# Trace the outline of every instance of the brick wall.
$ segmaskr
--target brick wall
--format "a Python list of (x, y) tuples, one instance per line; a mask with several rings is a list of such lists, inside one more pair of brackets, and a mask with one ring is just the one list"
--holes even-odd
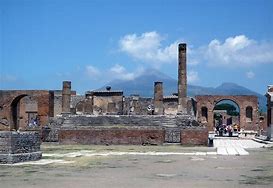
[(180, 138), (182, 146), (183, 145), (207, 145), (208, 139), (208, 130), (207, 128), (203, 128), (199, 127), (201, 128), (189, 128), (181, 129), (181, 138)]
[(69, 130), (61, 129), (59, 133), (59, 142), (62, 144), (128, 144), (139, 145), (144, 144), (159, 145), (163, 144), (164, 140), (165, 131), (160, 128), (146, 128), (146, 129), (142, 127), (141, 129), (137, 128), (101, 128), (97, 129), (93, 128), (79, 130), (79, 129), (75, 130), (71, 129)]
[[(33, 100), (37, 102), (37, 114), (39, 118), (39, 122), (41, 126), (43, 126), (48, 123), (48, 118), (50, 114), (50, 98), (49, 91), (43, 90), (0, 90), (0, 130), (3, 131), (18, 129), (24, 130), (26, 126), (26, 121), (20, 121), (16, 128), (15, 125), (15, 121), (18, 121), (13, 119), (14, 117), (12, 113), (12, 109), (13, 104), (15, 107), (18, 103), (20, 104), (20, 100), (24, 101), (24, 97), (30, 96)], [(18, 119), (22, 116), (22, 112), (21, 114), (18, 114)], [(23, 109), (25, 105), (21, 105)], [(19, 108), (20, 110), (20, 105), (19, 106), (18, 104)]]
[[(259, 129), (258, 122), (259, 124), (258, 113), (258, 100), (257, 96), (247, 95), (230, 95), (226, 96), (216, 95), (203, 95), (201, 96), (197, 96), (195, 97), (197, 102), (197, 113), (198, 119), (201, 123), (202, 121), (202, 107), (206, 107), (207, 109), (207, 125), (209, 130), (211, 131), (215, 128), (213, 128), (214, 124), (214, 112), (213, 112), (215, 105), (219, 102), (223, 100), (228, 100), (232, 101), (238, 105), (240, 113), (240, 128), (246, 130), (252, 130), (256, 131)], [(247, 117), (246, 116), (246, 108), (248, 107), (252, 107), (252, 121), (249, 121)]]

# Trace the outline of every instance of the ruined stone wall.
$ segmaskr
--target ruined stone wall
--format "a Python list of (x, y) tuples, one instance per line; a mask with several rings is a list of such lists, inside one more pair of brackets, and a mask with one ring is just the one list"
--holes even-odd
[(36, 160), (41, 159), (42, 155), (40, 151), (40, 146), (41, 142), (39, 132), (35, 132), (29, 131), (25, 132), (5, 131), (0, 131), (0, 163), (13, 163), (27, 161), (32, 160)]
[(117, 114), (122, 114), (123, 108), (123, 96), (93, 96), (93, 114), (96, 115)]
[(55, 117), (60, 114), (62, 113), (62, 96), (56, 95), (54, 97), (54, 117)]
[(49, 118), (49, 121), (47, 125), (43, 127), (42, 126), (41, 133), (41, 140), (44, 142), (58, 142), (59, 140), (59, 131), (64, 122), (65, 119), (62, 117), (52, 117), (54, 118)]
[(152, 111), (148, 109), (150, 108), (148, 107), (153, 107), (153, 99), (151, 98), (147, 98), (136, 96), (131, 96), (129, 97), (125, 97), (123, 105), (123, 115), (145, 115), (152, 114)]
[(178, 99), (176, 98), (172, 98), (168, 97), (170, 98), (164, 98), (163, 102), (164, 114), (167, 115), (176, 115), (178, 111), (177, 112), (178, 106)]
[(191, 116), (176, 116), (154, 115), (107, 115), (103, 116), (89, 115), (69, 115), (71, 116), (54, 118), (54, 122), (60, 119), (62, 119), (62, 126), (67, 127), (72, 127), (76, 126), (77, 127), (100, 126), (152, 126), (181, 127), (186, 126), (184, 127), (189, 127), (194, 126), (192, 127), (200, 126), (195, 119)]
[(206, 128), (202, 128), (196, 127), (198, 128), (189, 128), (181, 129), (181, 144), (184, 145), (207, 145), (208, 139), (208, 129)]
[(71, 129), (62, 129), (59, 134), (59, 139), (60, 143), (65, 144), (122, 144), (130, 144), (141, 145), (145, 144), (152, 145), (159, 145), (163, 144), (164, 140), (164, 130), (162, 129), (149, 127), (149, 128), (132, 127), (114, 128), (108, 129), (110, 128), (94, 128), (94, 127), (87, 130), (83, 129), (79, 129), (75, 130)]
[[(32, 97), (30, 96), (26, 96), (22, 98), (19, 103), (19, 115), (18, 119), (19, 123), (19, 129), (25, 130), (29, 128), (32, 128), (36, 125), (32, 124), (34, 120), (35, 119), (37, 119), (38, 111), (38, 104), (36, 100)], [(37, 121), (37, 125), (38, 127), (38, 123)], [(33, 121), (31, 121), (32, 119)]]
[[(78, 143), (87, 144), (162, 144), (163, 142), (180, 143), (180, 131), (183, 129), (187, 129), (198, 128), (198, 130), (207, 129), (196, 122), (192, 116), (168, 116), (160, 115), (162, 116), (150, 115), (109, 115), (105, 116), (83, 115), (69, 115), (71, 116), (60, 117), (51, 119), (48, 127), (43, 128), (42, 135), (43, 141), (58, 141), (67, 144), (74, 144)], [(207, 132), (202, 132), (206, 135), (199, 139), (207, 138)]]
[[(258, 100), (256, 96), (245, 95), (229, 96), (209, 95), (206, 95), (202, 96), (196, 96), (197, 106), (197, 113), (198, 121), (202, 122), (202, 107), (206, 107), (207, 109), (207, 125), (209, 130), (213, 130), (213, 123), (214, 119), (213, 112), (215, 105), (219, 102), (223, 100), (230, 100), (234, 102), (239, 106), (240, 110), (240, 125), (241, 129), (248, 130), (252, 130), (256, 131), (259, 130), (258, 105)], [(252, 120), (247, 119), (246, 110), (247, 106), (252, 108)]]
[[(12, 106), (15, 105), (19, 104), (18, 106), (20, 106), (20, 99), (21, 101), (24, 97), (29, 96), (33, 98), (33, 100), (37, 101), (37, 113), (39, 120), (40, 125), (43, 126), (48, 123), (48, 119), (50, 112), (50, 98), (49, 91), (43, 90), (1, 90), (0, 93), (0, 131), (3, 130), (10, 130), (14, 129), (14, 124), (16, 120), (13, 119), (12, 108), (13, 110)], [(24, 108), (23, 105), (22, 108)], [(24, 128), (24, 126), (21, 127)], [(20, 117), (19, 115), (18, 118)]]
[[(85, 96), (81, 95), (77, 95), (75, 96), (71, 96), (71, 113), (73, 114), (77, 114), (77, 112), (81, 114), (83, 114), (83, 110), (82, 106), (81, 108), (79, 108), (81, 104), (85, 101)], [(77, 111), (78, 110), (80, 111)]]

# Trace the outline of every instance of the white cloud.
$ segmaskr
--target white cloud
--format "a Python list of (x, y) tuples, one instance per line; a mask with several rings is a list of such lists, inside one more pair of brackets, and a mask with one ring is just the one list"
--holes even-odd
[(154, 66), (159, 67), (161, 64), (166, 63), (177, 62), (177, 53), (178, 41), (176, 41), (169, 45), (164, 47), (162, 43), (165, 39), (165, 38), (155, 31), (151, 31), (153, 32), (147, 32), (140, 35), (134, 34), (130, 34), (126, 35), (120, 39), (119, 44), (120, 49), (121, 51), (126, 53), (136, 59), (146, 62), (150, 63)]
[(99, 80), (102, 82), (108, 82), (115, 79), (124, 80), (133, 80), (145, 70), (141, 67), (137, 68), (136, 70), (131, 72), (126, 69), (126, 68), (119, 64), (115, 64), (114, 66), (104, 71), (103, 71), (98, 68), (91, 65), (86, 66), (85, 68), (85, 72), (88, 77), (93, 80)]
[(137, 70), (133, 72), (128, 72), (124, 67), (118, 64), (114, 65), (114, 66), (110, 68), (110, 72), (112, 77), (112, 79), (131, 80), (133, 80), (144, 71), (143, 70), (142, 68), (135, 69)]
[(273, 62), (273, 44), (268, 42), (260, 41), (253, 40), (248, 38), (244, 35), (238, 35), (240, 36), (231, 37), (227, 38), (223, 43), (216, 39), (212, 40), (208, 45), (198, 49), (201, 54), (201, 58), (204, 58), (204, 60), (208, 61), (209, 65), (224, 66), (250, 66), (260, 64)]
[(250, 79), (254, 78), (255, 77), (255, 73), (253, 71), (250, 71), (246, 72), (246, 77)]
[(189, 83), (193, 83), (199, 80), (199, 77), (198, 72), (194, 71), (189, 71), (187, 74), (187, 80)]
[(110, 67), (110, 71), (117, 74), (121, 74), (127, 71), (126, 70), (123, 66), (122, 66), (118, 64), (114, 65), (111, 69)]
[(101, 75), (101, 71), (97, 68), (91, 65), (86, 66), (86, 69), (85, 69), (88, 76), (92, 78), (99, 77)]

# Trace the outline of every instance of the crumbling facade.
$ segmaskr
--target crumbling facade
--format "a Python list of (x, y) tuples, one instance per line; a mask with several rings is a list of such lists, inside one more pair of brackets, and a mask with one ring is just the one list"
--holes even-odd
[(5, 91), (0, 91), (0, 131), (17, 130), (19, 129), (24, 130), (30, 129), (33, 127), (29, 126), (31, 122), (31, 118), (37, 119), (36, 125), (43, 125), (47, 124), (50, 111), (51, 102), (50, 99), (49, 91), (41, 90), (9, 90)]
[(179, 44), (178, 51), (178, 83), (177, 94), (170, 96), (164, 96), (164, 89), (162, 81), (156, 81), (154, 84), (154, 98), (144, 98), (137, 95), (133, 95), (129, 97), (123, 96), (123, 92), (119, 91), (111, 90), (111, 87), (109, 87), (104, 90), (100, 90), (90, 91), (86, 92), (85, 98), (78, 103), (74, 108), (76, 114), (104, 115), (160, 115), (196, 115), (195, 105), (196, 105), (194, 100), (187, 97), (187, 87), (186, 54), (186, 43), (181, 43), (183, 44)]
[[(178, 45), (178, 85), (177, 89), (172, 96), (164, 96), (164, 84), (159, 80), (151, 84), (154, 88), (154, 94), (153, 98), (146, 98), (138, 95), (124, 96), (122, 91), (112, 90), (110, 86), (102, 90), (87, 91), (84, 96), (78, 96), (75, 91), (71, 91), (72, 85), (70, 81), (64, 81), (62, 89), (58, 91), (36, 90), (28, 90), (0, 91), (0, 138), (14, 138), (12, 131), (20, 130), (24, 136), (18, 134), (15, 139), (23, 139), (35, 140), (34, 133), (23, 133), (25, 131), (36, 131), (42, 129), (42, 137), (43, 141), (58, 141), (62, 143), (99, 144), (161, 144), (165, 142), (171, 143), (194, 144), (205, 144), (207, 141), (208, 130), (213, 130), (213, 111), (216, 104), (220, 101), (226, 99), (231, 100), (238, 104), (240, 111), (239, 121), (242, 129), (258, 130), (258, 102), (256, 96), (196, 96), (195, 99), (187, 97), (187, 47), (184, 43)], [(9, 150), (5, 147), (8, 145), (14, 146), (14, 142), (9, 141), (3, 144), (4, 140), (0, 140), (0, 155), (4, 153), (8, 155), (16, 150)], [(23, 150), (27, 146), (19, 145), (17, 151), (34, 152), (39, 152), (39, 147), (35, 145), (33, 149)], [(268, 89), (268, 100), (272, 102), (272, 89)], [(271, 103), (269, 103), (270, 108), (268, 112), (272, 113)], [(272, 125), (272, 115), (268, 117)], [(31, 159), (37, 159), (34, 154)], [(5, 161), (13, 161), (9, 159)], [(1, 137), (1, 134), (6, 135)]]
[[(205, 144), (207, 141), (207, 128), (197, 122), (195, 117), (196, 113), (195, 107), (196, 101), (187, 97), (186, 56), (186, 44), (180, 44), (178, 50), (179, 54), (178, 73), (178, 87), (177, 94), (170, 96), (164, 96), (164, 90), (163, 83), (159, 81), (154, 83), (154, 98), (144, 98), (137, 95), (133, 95), (128, 97), (124, 96), (122, 91), (112, 90), (110, 86), (103, 90), (86, 91), (85, 97), (79, 100), (77, 96), (71, 97), (71, 101), (77, 101), (72, 103), (70, 112), (74, 112), (71, 115), (57, 118), (57, 120), (52, 122), (59, 129), (58, 136), (54, 136), (50, 131), (46, 130), (43, 138), (46, 140), (51, 137), (63, 143), (71, 144), (75, 143), (88, 144), (161, 144), (165, 142), (172, 143), (195, 144)], [(190, 137), (185, 135), (191, 135)]]
[(258, 101), (257, 96), (251, 96), (243, 95), (231, 96), (210, 95), (206, 95), (202, 96), (196, 96), (197, 108), (197, 120), (205, 124), (206, 124), (209, 130), (214, 130), (214, 109), (217, 103), (218, 103), (223, 100), (230, 100), (237, 104), (239, 108), (239, 120), (240, 128), (246, 130), (251, 130), (258, 131), (259, 129), (258, 103)]
[(41, 158), (42, 154), (40, 150), (40, 146), (41, 142), (40, 137), (40, 125), (44, 125), (48, 123), (48, 117), (50, 113), (50, 96), (48, 91), (38, 91), (29, 90), (27, 91), (0, 91), (0, 163), (12, 163), (25, 161), (32, 160), (37, 160)]

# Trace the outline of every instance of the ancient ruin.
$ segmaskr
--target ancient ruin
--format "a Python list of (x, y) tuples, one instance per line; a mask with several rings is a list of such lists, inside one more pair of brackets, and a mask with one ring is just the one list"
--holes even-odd
[(199, 121), (207, 125), (207, 126), (209, 130), (213, 130), (214, 125), (213, 120), (214, 122), (214, 109), (216, 104), (223, 100), (228, 100), (232, 101), (238, 105), (239, 109), (239, 122), (241, 129), (248, 130), (252, 130), (257, 131), (259, 128), (258, 119), (258, 101), (257, 96), (245, 95), (229, 96), (209, 95), (205, 95), (203, 96), (196, 96), (198, 117), (197, 117)]
[[(220, 101), (227, 99), (233, 101), (239, 106), (240, 112), (238, 121), (242, 129), (255, 131), (259, 130), (258, 105), (257, 96), (197, 96), (194, 98), (187, 97), (186, 44), (179, 44), (178, 49), (178, 89), (170, 96), (164, 96), (164, 84), (159, 80), (154, 83), (154, 98), (146, 98), (138, 95), (124, 96), (123, 91), (118, 90), (114, 90), (109, 86), (102, 90), (87, 91), (84, 96), (76, 95), (76, 92), (71, 90), (72, 85), (70, 81), (64, 81), (62, 90), (55, 91), (47, 90), (4, 90), (0, 91), (0, 163), (10, 163), (28, 160), (36, 160), (41, 158), (40, 145), (40, 136), (44, 142), (59, 142), (65, 144), (147, 144), (157, 145), (165, 143), (198, 144), (207, 144), (208, 135), (208, 131), (213, 131), (214, 125), (213, 115), (215, 105)], [(268, 91), (267, 95), (269, 104), (272, 103), (272, 86)], [(268, 106), (268, 114), (272, 113), (272, 105)], [(268, 126), (272, 121), (272, 116), (268, 115)]]
[[(43, 132), (43, 137), (44, 141), (59, 141), (60, 143), (73, 144), (77, 143), (82, 144), (159, 144), (166, 143), (201, 144), (206, 144), (207, 140), (207, 128), (197, 122), (194, 113), (195, 101), (187, 97), (186, 93), (187, 89), (186, 72), (186, 44), (180, 44), (178, 49), (179, 53), (178, 78), (178, 95), (168, 96), (163, 95), (164, 90), (163, 83), (159, 81), (154, 83), (154, 98), (144, 98), (137, 95), (133, 95), (128, 97), (123, 95), (123, 91), (116, 90), (112, 90), (110, 86), (103, 90), (87, 91), (84, 97), (75, 96), (71, 96), (71, 100), (62, 100), (62, 106), (70, 106), (70, 115), (67, 115), (67, 111), (63, 110), (62, 115), (51, 119), (50, 122)], [(63, 95), (68, 98), (70, 97), (67, 85), (68, 82), (63, 82)]]
[(41, 139), (40, 138), (40, 124), (43, 125), (47, 124), (48, 120), (50, 103), (48, 91), (41, 91), (37, 90), (35, 91), (0, 91), (0, 120), (0, 163), (11, 163), (30, 160), (36, 160), (41, 158), (42, 154), (40, 150)]

